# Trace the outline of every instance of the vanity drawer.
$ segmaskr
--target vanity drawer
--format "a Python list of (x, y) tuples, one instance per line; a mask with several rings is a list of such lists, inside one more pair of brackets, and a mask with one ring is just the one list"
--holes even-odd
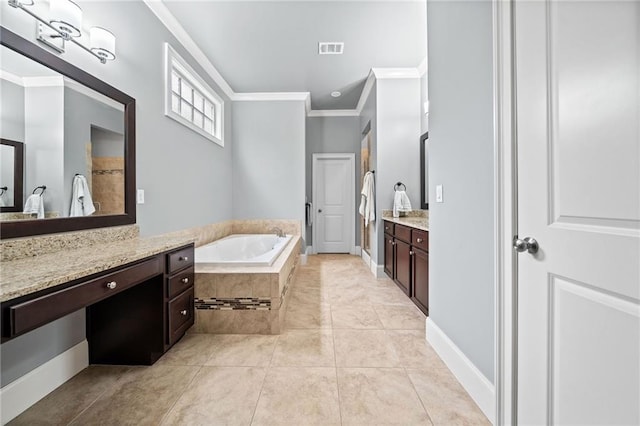
[(169, 254), (168, 259), (168, 274), (171, 274), (194, 264), (194, 248), (192, 245)]
[(419, 248), (425, 251), (428, 251), (428, 232), (423, 230), (412, 229), (412, 238), (411, 243), (414, 247)]
[(11, 337), (33, 329), (120, 292), (142, 282), (163, 272), (161, 255), (140, 263), (93, 279), (28, 301), (9, 308), (10, 328)]
[(402, 225), (396, 224), (395, 225), (395, 234), (394, 232), (395, 237), (408, 243), (411, 242), (411, 228)]
[(177, 295), (189, 288), (193, 286), (194, 282), (194, 271), (193, 267), (177, 274), (169, 279), (168, 286), (168, 297), (172, 298)]
[(169, 345), (175, 343), (194, 322), (194, 291), (192, 287), (172, 300), (168, 304)]
[(384, 221), (384, 233), (386, 233), (392, 235), (394, 234), (394, 224), (390, 222), (386, 221)]

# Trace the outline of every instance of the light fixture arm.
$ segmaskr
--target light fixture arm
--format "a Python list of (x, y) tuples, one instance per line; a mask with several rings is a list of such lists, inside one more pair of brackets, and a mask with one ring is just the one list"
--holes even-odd
[(35, 13), (30, 10), (22, 3), (18, 0), (8, 0), (8, 4), (13, 7), (21, 10), (25, 12), (49, 28), (58, 35), (54, 37), (59, 37), (66, 41), (70, 41), (74, 43), (99, 60), (103, 65), (107, 62), (105, 58), (98, 55), (89, 48), (84, 45), (72, 37), (69, 37), (66, 33), (61, 32), (47, 21), (39, 16)]

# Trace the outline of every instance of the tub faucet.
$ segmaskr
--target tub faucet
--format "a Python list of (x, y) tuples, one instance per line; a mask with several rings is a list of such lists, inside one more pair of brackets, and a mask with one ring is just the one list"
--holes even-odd
[(272, 230), (270, 231), (275, 233), (277, 237), (283, 238), (285, 237), (285, 233), (283, 232), (281, 228), (275, 227), (271, 229)]

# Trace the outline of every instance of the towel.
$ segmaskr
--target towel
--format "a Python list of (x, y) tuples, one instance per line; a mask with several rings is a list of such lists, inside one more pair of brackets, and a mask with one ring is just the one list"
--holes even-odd
[(410, 201), (405, 191), (401, 190), (396, 191), (394, 196), (393, 211), (393, 217), (399, 217), (399, 212), (407, 212), (412, 210)]
[(95, 212), (96, 210), (93, 203), (86, 178), (81, 175), (76, 175), (73, 180), (72, 193), (72, 197), (69, 216), (71, 217), (84, 216), (88, 216)]
[(375, 219), (375, 191), (374, 174), (371, 172), (367, 172), (364, 177), (363, 182), (361, 194), (361, 203), (359, 209), (359, 214), (364, 217), (365, 226), (367, 226), (369, 222), (373, 222)]
[(23, 213), (28, 214), (37, 214), (37, 218), (40, 219), (44, 218), (44, 202), (43, 198), (41, 194), (31, 194), (27, 199), (24, 208)]

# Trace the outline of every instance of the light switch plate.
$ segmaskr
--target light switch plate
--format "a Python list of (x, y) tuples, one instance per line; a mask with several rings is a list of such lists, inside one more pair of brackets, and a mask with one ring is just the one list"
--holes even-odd
[(144, 204), (145, 202), (145, 197), (144, 190), (142, 189), (138, 189), (137, 192), (137, 203), (140, 204)]
[(443, 203), (443, 185), (437, 185), (436, 188), (436, 202), (441, 203)]

